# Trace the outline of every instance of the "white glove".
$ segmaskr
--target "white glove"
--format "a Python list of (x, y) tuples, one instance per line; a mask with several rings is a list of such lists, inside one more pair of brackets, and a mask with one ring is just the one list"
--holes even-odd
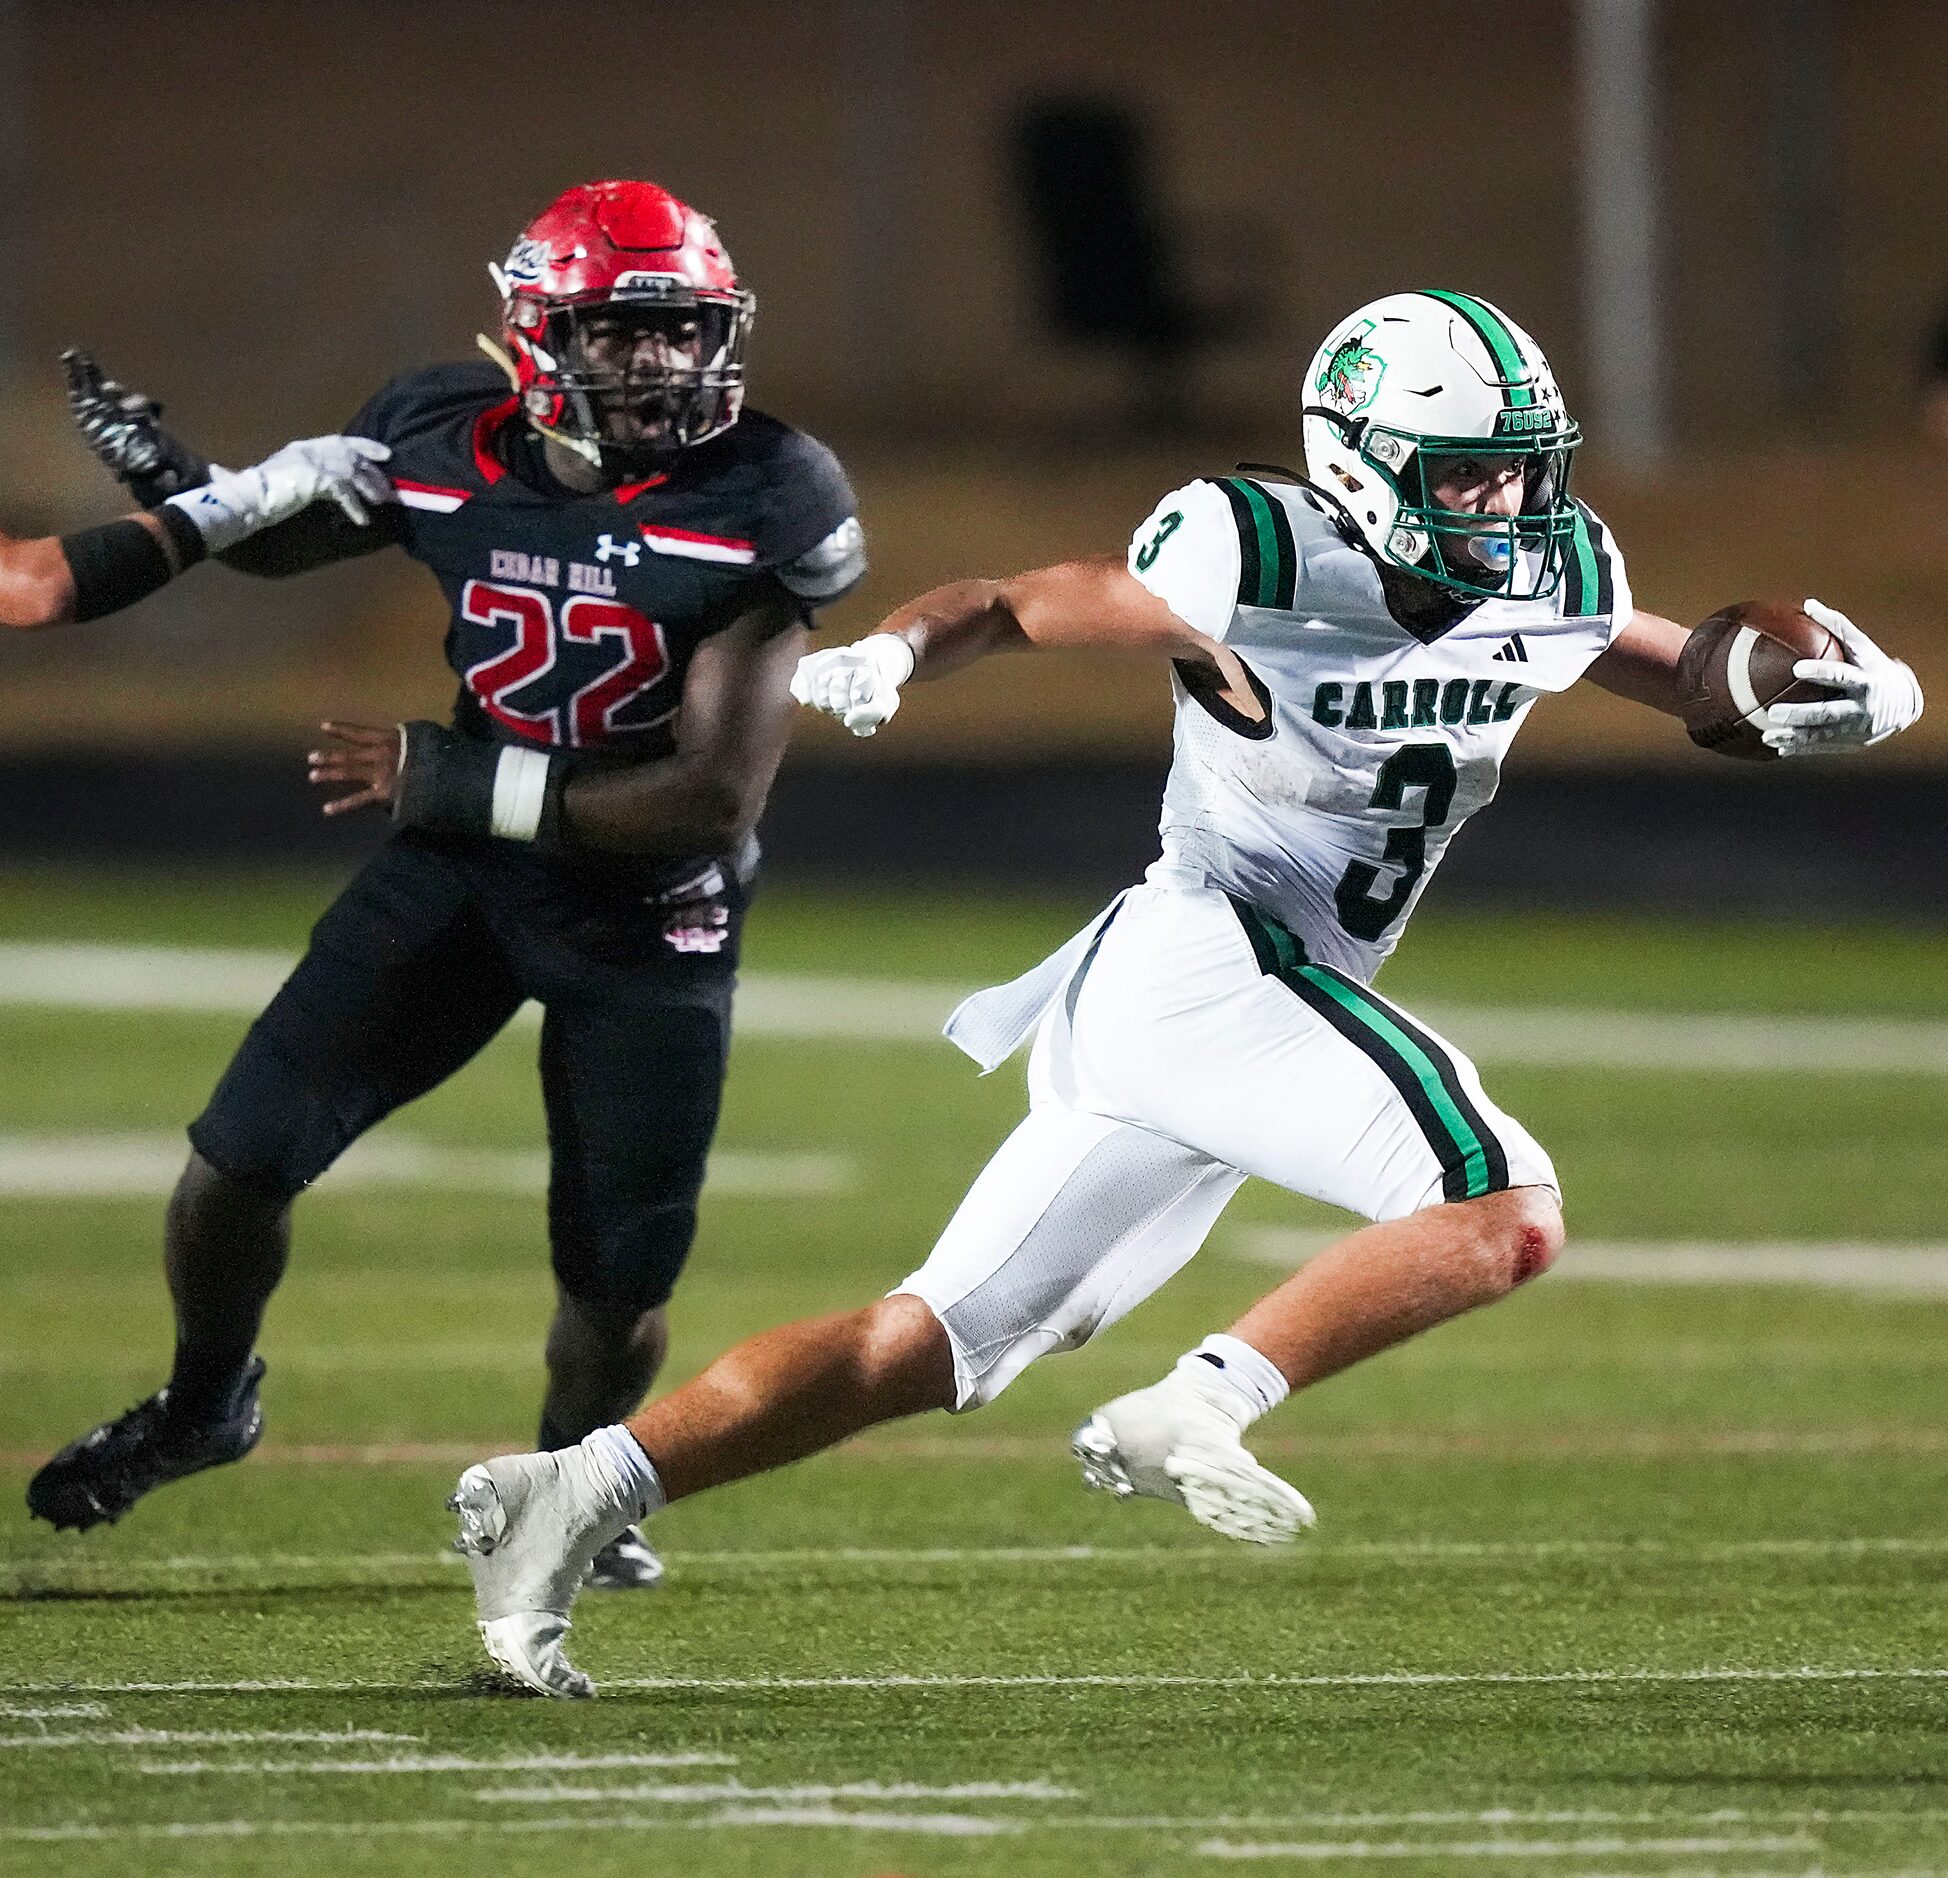
[(386, 445), (362, 437), (333, 435), (289, 443), (260, 464), (235, 472), (212, 466), (209, 482), (167, 499), (198, 527), (211, 554), (220, 553), (259, 531), (290, 518), (318, 499), (329, 498), (357, 525), (369, 521), (368, 505), (392, 500), (391, 483), (377, 465), (392, 454)]
[(799, 660), (789, 689), (797, 702), (840, 718), (854, 736), (870, 736), (894, 715), (900, 704), (899, 687), (914, 673), (915, 649), (902, 634), (877, 632), (849, 646), (812, 653)]
[(1842, 691), (1844, 697), (1769, 706), (1763, 742), (1784, 758), (1864, 748), (1906, 729), (1920, 716), (1924, 700), (1915, 674), (1905, 662), (1891, 658), (1844, 615), (1810, 598), (1804, 602), (1804, 613), (1838, 637), (1848, 654), (1847, 660), (1800, 659), (1793, 668), (1797, 678)]

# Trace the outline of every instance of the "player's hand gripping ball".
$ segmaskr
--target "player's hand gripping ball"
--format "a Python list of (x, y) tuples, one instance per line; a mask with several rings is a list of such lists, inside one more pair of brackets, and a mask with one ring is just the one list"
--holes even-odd
[(1735, 759), (1762, 761), (1864, 747), (1909, 726), (1921, 713), (1921, 693), (1911, 669), (1887, 655), (1844, 615), (1809, 598), (1802, 610), (1775, 602), (1751, 601), (1722, 609), (1697, 627), (1683, 649), (1677, 670), (1685, 722), (1693, 742)]

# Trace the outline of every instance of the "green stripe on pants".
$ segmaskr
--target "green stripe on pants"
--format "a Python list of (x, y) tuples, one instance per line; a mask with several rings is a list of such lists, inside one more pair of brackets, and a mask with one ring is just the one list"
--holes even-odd
[(1394, 1052), (1408, 1066), (1462, 1156), (1467, 1198), (1479, 1197), (1490, 1191), (1486, 1150), (1471, 1125), (1452, 1100), (1433, 1061), (1392, 1020), (1388, 1013), (1328, 972), (1313, 966), (1304, 966), (1299, 975), (1337, 1003)]

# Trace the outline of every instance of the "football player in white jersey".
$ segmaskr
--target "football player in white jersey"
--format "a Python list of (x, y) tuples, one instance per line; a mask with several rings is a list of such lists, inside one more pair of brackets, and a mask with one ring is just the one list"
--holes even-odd
[[(1568, 486), (1579, 434), (1535, 341), (1485, 300), (1431, 290), (1383, 297), (1340, 322), (1306, 373), (1302, 478), (1243, 475), (1192, 482), (1166, 496), (1117, 558), (946, 586), (903, 606), (862, 642), (803, 659), (793, 692), (864, 736), (894, 716), (903, 684), (1005, 649), (1090, 646), (1147, 654), (1170, 663), (1177, 718), (1158, 863), (1040, 968), (963, 1004), (947, 1033), (988, 1069), (1032, 1036), (1029, 1114), (981, 1173), (922, 1266), (877, 1304), (756, 1336), (635, 1417), (556, 1454), (511, 1457), (468, 1469), (454, 1496), (488, 1652), (513, 1677), (548, 1694), (591, 1692), (561, 1647), (586, 1560), (614, 1532), (674, 1499), (802, 1457), (894, 1416), (987, 1403), (1040, 1354), (1077, 1347), (1150, 1295), (1189, 1259), (1248, 1174), (1372, 1220), (1320, 1254), (1157, 1382), (1095, 1411), (1073, 1439), (1089, 1484), (1176, 1503), (1213, 1530), (1264, 1544), (1290, 1540), (1314, 1518), (1302, 1494), (1252, 1459), (1242, 1435), (1288, 1394), (1517, 1287), (1548, 1267), (1562, 1243), (1559, 1187), (1547, 1153), (1488, 1097), (1467, 1057), (1369, 986), (1456, 829), (1493, 796), (1502, 756), (1536, 698), (1582, 679), (1675, 715), (1683, 626), (1636, 608), (1616, 545)], [(1789, 757), (1879, 742), (1919, 716), (1915, 677), (1840, 615), (1809, 601), (1850, 657), (1798, 666), (1832, 695), (1772, 710), (1766, 740)]]

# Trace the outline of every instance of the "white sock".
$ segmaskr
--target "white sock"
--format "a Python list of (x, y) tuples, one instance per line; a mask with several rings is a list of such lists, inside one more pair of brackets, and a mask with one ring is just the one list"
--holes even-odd
[(617, 1424), (595, 1429), (579, 1445), (597, 1481), (619, 1510), (628, 1510), (632, 1523), (641, 1521), (666, 1504), (665, 1492), (651, 1460), (624, 1424)]
[(1283, 1401), (1289, 1393), (1289, 1384), (1271, 1360), (1253, 1346), (1221, 1332), (1208, 1337), (1178, 1361), (1174, 1373), (1196, 1389), (1200, 1395), (1236, 1418), (1241, 1431)]

